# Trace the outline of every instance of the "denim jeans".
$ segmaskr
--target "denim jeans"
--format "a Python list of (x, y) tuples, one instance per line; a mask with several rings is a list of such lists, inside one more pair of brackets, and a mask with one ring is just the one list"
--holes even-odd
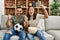
[[(16, 35), (18, 33), (12, 28), (9, 30), (13, 33), (12, 34), (8, 33), (5, 33), (3, 40), (10, 40), (10, 37)], [(26, 36), (26, 32), (24, 30), (20, 32), (18, 32), (19, 40), (25, 40)]]
[(36, 36), (40, 39), (38, 40), (46, 40), (44, 34), (42, 30), (39, 30), (35, 33), (37, 34), (32, 34), (28, 33), (27, 36), (29, 40), (35, 40), (34, 37), (35, 36)]

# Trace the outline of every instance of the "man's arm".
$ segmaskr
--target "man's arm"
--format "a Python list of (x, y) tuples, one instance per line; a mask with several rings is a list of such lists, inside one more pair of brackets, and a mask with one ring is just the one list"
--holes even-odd
[(8, 15), (8, 19), (7, 20), (6, 25), (8, 28), (12, 25), (11, 20), (12, 16), (10, 15)]
[(43, 4), (42, 7), (42, 8), (44, 12), (44, 18), (48, 18), (48, 13)]

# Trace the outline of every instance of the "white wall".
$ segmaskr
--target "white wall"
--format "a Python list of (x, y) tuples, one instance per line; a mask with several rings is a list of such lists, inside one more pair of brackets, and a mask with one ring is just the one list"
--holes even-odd
[(53, 0), (49, 0), (50, 4), (54, 3), (53, 2)]
[(4, 0), (0, 0), (0, 24), (1, 22), (1, 15), (5, 14), (4, 13)]

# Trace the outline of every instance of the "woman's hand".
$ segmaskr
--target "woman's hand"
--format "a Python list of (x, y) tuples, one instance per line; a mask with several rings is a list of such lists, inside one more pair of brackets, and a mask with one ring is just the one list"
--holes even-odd
[(27, 16), (25, 16), (24, 27), (27, 32), (28, 30), (29, 25)]
[(25, 20), (24, 23), (24, 28), (28, 28), (28, 24)]
[(42, 9), (45, 9), (46, 8), (42, 3)]
[(44, 12), (44, 18), (48, 18), (48, 13), (46, 9), (48, 7), (45, 7), (42, 3), (42, 8)]

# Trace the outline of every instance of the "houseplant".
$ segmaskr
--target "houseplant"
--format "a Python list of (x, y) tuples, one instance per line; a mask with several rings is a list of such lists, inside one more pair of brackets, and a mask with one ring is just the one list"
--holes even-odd
[(60, 15), (60, 11), (59, 10), (60, 4), (58, 4), (58, 0), (52, 0), (54, 1), (52, 5), (51, 3), (51, 15)]

